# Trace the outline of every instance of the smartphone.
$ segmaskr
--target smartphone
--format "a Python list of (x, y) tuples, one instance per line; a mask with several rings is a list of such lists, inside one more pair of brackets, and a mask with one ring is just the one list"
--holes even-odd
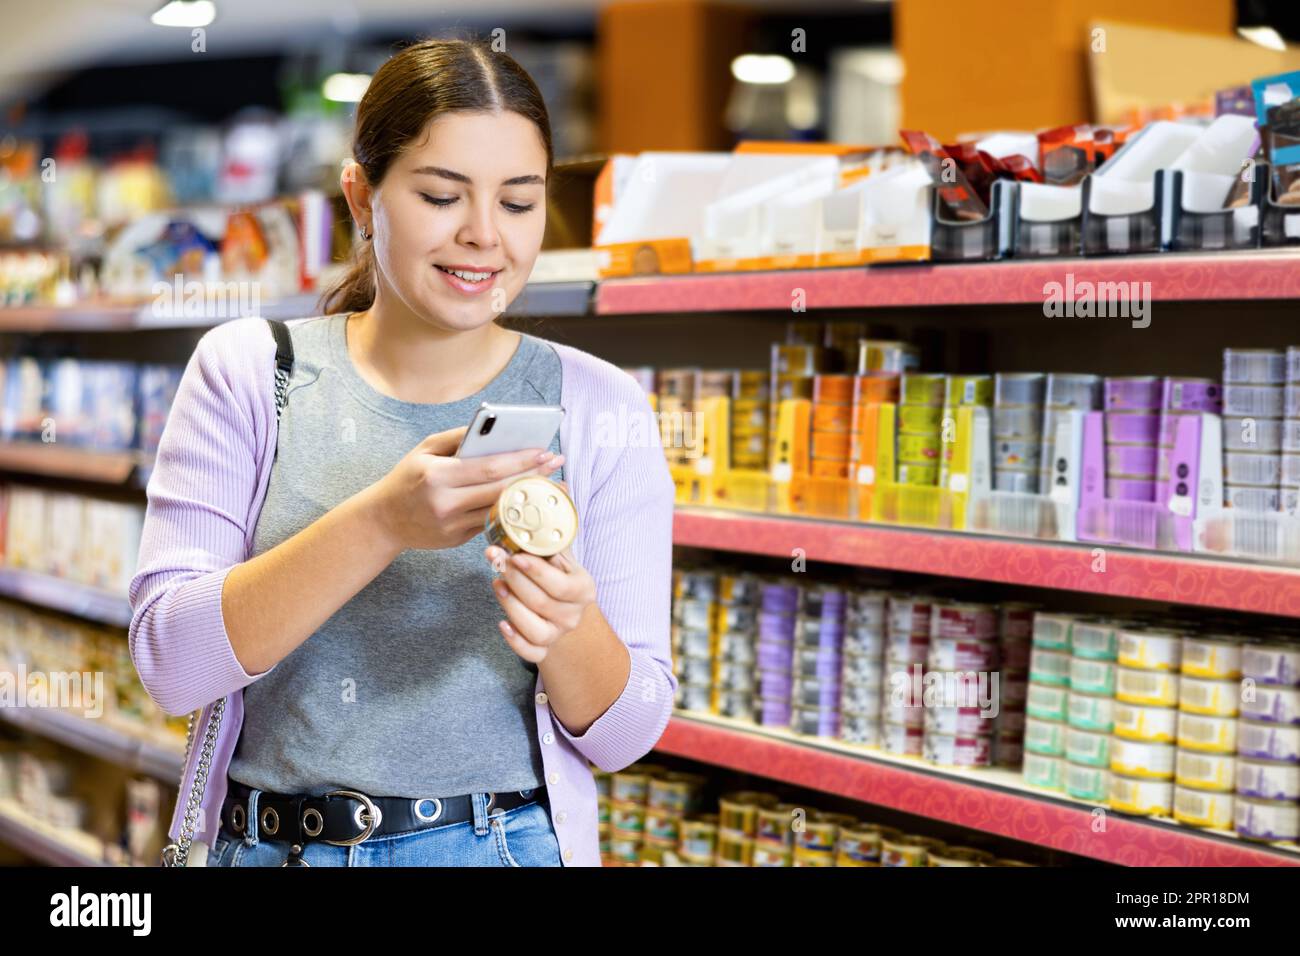
[(529, 448), (548, 449), (558, 431), (564, 414), (564, 407), (544, 405), (509, 405), (484, 402), (480, 405), (456, 453), (457, 457), (467, 458), (519, 451)]

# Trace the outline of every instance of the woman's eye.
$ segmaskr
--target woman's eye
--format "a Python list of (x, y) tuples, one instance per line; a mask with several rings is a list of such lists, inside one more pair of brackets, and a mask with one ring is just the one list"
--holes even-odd
[(434, 197), (421, 193), (422, 199), (430, 204), (441, 207), (452, 205), (457, 201), (455, 197)]
[(519, 204), (506, 202), (502, 205), (510, 212), (516, 214), (520, 214), (528, 212), (535, 208), (535, 204)]

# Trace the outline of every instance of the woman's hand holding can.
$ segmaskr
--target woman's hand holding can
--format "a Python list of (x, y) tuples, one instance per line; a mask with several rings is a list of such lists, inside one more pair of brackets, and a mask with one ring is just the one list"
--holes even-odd
[(539, 664), (555, 642), (578, 628), (588, 607), (596, 602), (596, 587), (593, 579), (567, 549), (548, 558), (522, 553), (511, 555), (497, 545), (485, 549), (485, 557), (500, 574), (492, 587), (508, 619), (499, 622), (499, 629), (511, 649), (524, 660)]
[(524, 475), (547, 475), (562, 465), (564, 457), (539, 449), (462, 459), (454, 454), (468, 427), (464, 426), (428, 436), (370, 489), (375, 499), (377, 524), (397, 547), (429, 550), (456, 547), (481, 534), (491, 507), (507, 484)]

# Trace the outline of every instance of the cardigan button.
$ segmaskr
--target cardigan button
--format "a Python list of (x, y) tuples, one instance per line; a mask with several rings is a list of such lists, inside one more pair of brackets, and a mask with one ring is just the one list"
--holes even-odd
[(548, 695), (544, 692), (540, 692), (535, 695), (535, 700), (537, 704), (541, 705), (545, 705), (548, 700)]
[(549, 784), (553, 786), (558, 785), (559, 781), (559, 774), (554, 772), (549, 775), (547, 779)]
[(554, 743), (554, 736), (551, 732), (546, 732), (542, 738), (543, 743), (549, 745)]
[(567, 813), (564, 811), (559, 811), (556, 816), (556, 820), (557, 824), (563, 824), (567, 819)]
[(571, 860), (573, 855), (572, 849), (564, 849), (563, 857), (566, 862)]

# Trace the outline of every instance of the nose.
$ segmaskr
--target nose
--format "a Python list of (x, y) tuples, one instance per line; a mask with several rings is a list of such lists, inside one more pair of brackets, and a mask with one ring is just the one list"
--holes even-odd
[(499, 244), (500, 240), (493, 214), (492, 202), (475, 202), (467, 205), (468, 214), (459, 231), (458, 241), (467, 246), (480, 249), (493, 249)]

